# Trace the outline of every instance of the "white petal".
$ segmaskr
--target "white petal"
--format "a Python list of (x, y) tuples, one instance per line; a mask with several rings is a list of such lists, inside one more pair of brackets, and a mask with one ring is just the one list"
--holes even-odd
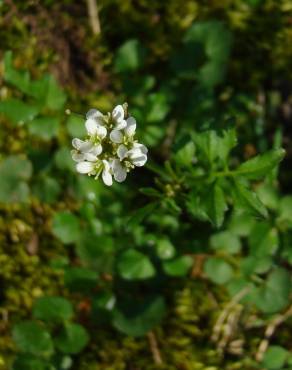
[(125, 181), (127, 175), (127, 171), (126, 170), (121, 164), (119, 160), (114, 160), (113, 162), (112, 169), (113, 167), (114, 178), (117, 182), (121, 182)]
[(94, 169), (94, 163), (85, 161), (83, 162), (81, 162), (77, 163), (76, 168), (77, 171), (82, 174), (86, 174), (90, 172)]
[(90, 151), (90, 154), (92, 154), (96, 156), (100, 155), (102, 152), (102, 146), (103, 145), (98, 144), (94, 145)]
[(86, 160), (90, 162), (96, 162), (98, 160), (97, 156), (90, 152), (91, 153), (85, 153), (84, 155)]
[(112, 142), (117, 143), (122, 143), (123, 141), (123, 136), (121, 132), (122, 131), (116, 130), (112, 130), (110, 134), (110, 140), (111, 138)]
[(134, 117), (129, 117), (126, 121), (127, 125), (125, 129), (125, 132), (127, 136), (133, 136), (135, 134), (136, 128), (136, 121)]
[(72, 150), (71, 153), (72, 159), (77, 162), (79, 162), (84, 161), (85, 157), (86, 156), (82, 153), (80, 153), (76, 150)]
[(97, 132), (98, 126), (99, 126), (95, 119), (91, 118), (90, 118), (86, 120), (85, 125), (87, 131), (89, 135), (95, 135)]
[(104, 126), (98, 125), (96, 131), (97, 136), (101, 139), (105, 138), (107, 134), (107, 130)]
[(104, 185), (111, 186), (113, 182), (112, 180), (112, 176), (109, 171), (108, 172), (105, 168), (102, 173), (102, 176), (103, 182), (106, 184)]
[(147, 159), (147, 155), (141, 152), (141, 150), (137, 149), (130, 149), (132, 150), (128, 151), (128, 155), (131, 161), (134, 165), (139, 167), (144, 165), (146, 163)]
[(72, 141), (72, 145), (75, 149), (79, 150), (81, 145), (84, 143), (85, 143), (85, 142), (77, 138), (74, 138)]
[(92, 118), (95, 119), (93, 118), (103, 117), (103, 114), (99, 111), (95, 109), (91, 109), (87, 112), (86, 117), (86, 119)]
[(146, 146), (142, 144), (138, 143), (134, 143), (133, 148), (138, 149), (144, 154), (147, 154), (148, 152), (148, 150)]
[(116, 130), (121, 130), (125, 128), (126, 128), (127, 124), (126, 120), (121, 120), (119, 121), (118, 121), (115, 127)]
[(103, 166), (105, 171), (110, 171), (111, 166), (110, 165), (108, 161), (106, 160), (102, 160)]
[(82, 143), (79, 149), (82, 153), (86, 153), (90, 151), (91, 151), (92, 148), (94, 144), (93, 143), (89, 141), (84, 141), (86, 142)]
[(126, 157), (128, 150), (126, 146), (122, 144), (122, 145), (119, 146), (117, 150), (117, 154), (120, 160), (122, 160)]
[(113, 109), (112, 114), (113, 119), (117, 122), (124, 119), (124, 110), (122, 106), (123, 105), (118, 105)]

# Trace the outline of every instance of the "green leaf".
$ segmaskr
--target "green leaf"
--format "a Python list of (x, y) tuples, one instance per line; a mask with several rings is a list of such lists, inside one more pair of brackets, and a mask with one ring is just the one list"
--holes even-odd
[(129, 218), (128, 222), (128, 226), (130, 227), (134, 227), (139, 224), (149, 215), (158, 207), (158, 204), (155, 202), (151, 203), (150, 203), (145, 206), (140, 208)]
[(238, 167), (235, 171), (236, 175), (242, 176), (248, 179), (254, 180), (265, 176), (278, 165), (280, 161), (284, 158), (285, 154), (285, 149), (274, 149), (262, 154), (257, 156), (245, 162)]
[(289, 195), (282, 198), (281, 198), (279, 206), (279, 214), (278, 219), (277, 221), (282, 224), (286, 224), (288, 227), (292, 227), (292, 196), (289, 196)]
[(23, 102), (20, 100), (12, 98), (2, 101), (0, 101), (0, 113), (1, 113), (5, 116), (13, 123), (17, 125), (21, 125), (25, 123), (34, 119), (39, 112), (39, 108), (37, 106), (28, 104)]
[(80, 235), (80, 227), (79, 220), (76, 216), (71, 213), (67, 211), (63, 211), (56, 213), (53, 219), (52, 230), (54, 235), (60, 239), (64, 244), (69, 244), (75, 242), (79, 239)]
[(26, 353), (24, 354), (18, 354), (14, 361), (12, 366), (12, 370), (48, 370), (47, 363), (47, 361), (41, 359), (41, 358)]
[(163, 261), (163, 269), (166, 274), (170, 276), (174, 276), (177, 277), (182, 276), (186, 276), (193, 264), (193, 258), (189, 256), (185, 255), (186, 256), (181, 256), (174, 259)]
[(85, 137), (87, 133), (85, 127), (85, 122), (84, 118), (79, 116), (80, 115), (71, 114), (67, 120), (66, 125), (67, 129), (69, 133), (72, 138), (79, 137)]
[(142, 280), (150, 278), (155, 275), (155, 269), (149, 258), (145, 255), (140, 252), (133, 249), (128, 249), (127, 251), (123, 252), (119, 258), (118, 257), (117, 268), (118, 272), (121, 277), (127, 280)]
[(54, 203), (58, 198), (61, 192), (61, 188), (60, 184), (54, 179), (46, 176), (40, 178), (33, 187), (33, 191), (34, 195), (38, 197), (41, 201), (49, 204)]
[(33, 321), (24, 321), (14, 326), (12, 333), (13, 338), (16, 344), (21, 351), (26, 352), (37, 355), (50, 355), (53, 351), (53, 345), (50, 334), (40, 325)]
[(279, 196), (275, 188), (275, 187), (270, 184), (266, 183), (264, 183), (257, 187), (256, 192), (260, 200), (261, 200), (264, 205), (270, 209), (275, 210), (278, 208), (279, 202)]
[(224, 220), (224, 215), (227, 209), (227, 204), (225, 200), (224, 192), (217, 182), (209, 188), (206, 194), (202, 197), (201, 202), (211, 222), (218, 228), (221, 226)]
[(271, 225), (267, 222), (258, 222), (253, 227), (248, 238), (248, 242), (249, 246), (250, 254), (259, 258), (264, 257), (269, 255), (271, 256), (275, 254), (279, 246), (279, 237), (277, 229)]
[(40, 80), (35, 81), (30, 84), (30, 92), (29, 90), (30, 95), (34, 97), (40, 104), (45, 107), (52, 110), (58, 110), (62, 109), (66, 100), (66, 96), (65, 94), (58, 84), (55, 79), (52, 75), (44, 75)]
[(32, 167), (31, 162), (26, 159), (17, 156), (8, 157), (0, 163), (0, 202), (7, 203), (27, 202), (30, 192), (26, 181), (29, 180), (32, 174)]
[(289, 354), (287, 350), (282, 347), (278, 346), (270, 346), (265, 353), (262, 362), (263, 366), (269, 370), (273, 370), (280, 369), (284, 366)]
[(113, 326), (120, 331), (128, 335), (133, 336), (143, 336), (155, 326), (160, 323), (165, 313), (166, 309), (165, 303), (163, 297), (158, 296), (156, 297), (143, 299), (139, 301), (133, 298), (129, 301), (125, 302), (116, 309), (114, 313)]
[(217, 284), (224, 284), (226, 283), (232, 278), (233, 274), (233, 268), (224, 260), (220, 258), (214, 257), (210, 257), (212, 258), (208, 258), (204, 265), (204, 270), (205, 274), (209, 277), (210, 280)]
[(267, 217), (268, 213), (266, 209), (256, 194), (256, 193), (250, 190), (244, 185), (241, 182), (234, 180), (233, 199), (235, 203), (235, 205), (241, 208), (241, 209), (253, 214), (260, 215), (263, 217)]
[(29, 72), (25, 71), (21, 71), (14, 68), (13, 66), (12, 57), (12, 53), (11, 51), (7, 51), (4, 56), (4, 80), (9, 83), (13, 85), (26, 94), (29, 90), (30, 84), (30, 77)]
[[(170, 105), (168, 99), (166, 95), (160, 92), (156, 92), (158, 93), (154, 93), (147, 95), (146, 107), (145, 118), (147, 122), (148, 123), (156, 123), (161, 121), (164, 120), (170, 109)], [(149, 127), (153, 127), (149, 125), (146, 127), (149, 131)], [(162, 128), (156, 126), (156, 130)]]
[(211, 236), (210, 241), (210, 245), (212, 249), (232, 254), (235, 254), (239, 252), (241, 248), (241, 245), (239, 237), (233, 234), (229, 231), (222, 231), (224, 232), (217, 233)]
[(45, 140), (49, 140), (57, 135), (59, 127), (59, 122), (58, 118), (52, 117), (38, 117), (29, 122), (28, 126), (30, 134), (34, 135), (40, 138)]
[(131, 72), (136, 70), (140, 68), (143, 64), (145, 57), (145, 50), (141, 44), (137, 39), (132, 39), (124, 43), (117, 51), (114, 63), (114, 67), (115, 71), (119, 73), (124, 72)]
[(273, 260), (270, 256), (258, 257), (253, 256), (249, 256), (241, 260), (241, 270), (245, 276), (250, 276), (255, 273), (260, 274), (261, 274), (265, 273), (269, 271), (273, 264)]
[(87, 268), (81, 267), (72, 267), (67, 269), (66, 268), (64, 277), (65, 285), (72, 291), (79, 291), (83, 292), (85, 291), (89, 291), (95, 287), (97, 286), (98, 276), (98, 274), (94, 271)]
[(282, 268), (277, 268), (269, 274), (267, 281), (262, 286), (258, 288), (252, 293), (251, 297), (258, 309), (265, 313), (273, 313), (278, 312), (287, 306), (289, 302), (289, 297), (291, 290), (291, 277), (288, 271)]
[(36, 300), (33, 307), (33, 316), (38, 319), (45, 321), (61, 322), (72, 318), (74, 313), (72, 305), (67, 299), (60, 297), (50, 296), (45, 297), (41, 297)]
[(193, 162), (194, 157), (195, 153), (195, 147), (194, 143), (190, 141), (177, 151), (174, 158), (177, 164), (181, 166), (190, 166)]
[(185, 44), (194, 45), (200, 44), (204, 46), (205, 61), (202, 65), (196, 72), (197, 77), (202, 86), (206, 88), (213, 88), (219, 83), (221, 83), (224, 77), (228, 58), (230, 53), (232, 36), (231, 32), (227, 29), (223, 23), (218, 21), (210, 21), (208, 22), (195, 22), (187, 31), (183, 40)]
[(175, 248), (171, 242), (167, 239), (166, 238), (162, 239), (159, 239), (157, 242), (156, 248), (156, 252), (159, 258), (163, 260), (167, 260), (174, 257), (174, 256), (176, 252)]
[(104, 235), (97, 236), (90, 232), (87, 231), (82, 233), (80, 240), (78, 242), (76, 251), (79, 257), (85, 264), (93, 269), (100, 274), (107, 273), (113, 273), (113, 266), (116, 255), (115, 243), (111, 237)]
[(59, 350), (66, 354), (76, 354), (81, 352), (85, 348), (89, 341), (89, 336), (85, 328), (78, 324), (72, 323), (67, 323), (64, 328), (55, 339), (55, 344)]
[(214, 162), (218, 157), (225, 163), (227, 162), (228, 156), (232, 148), (236, 146), (237, 140), (235, 129), (231, 128), (230, 129), (222, 130), (221, 131), (209, 130), (203, 132), (197, 133), (193, 136), (195, 143), (198, 148), (202, 153), (204, 157), (210, 164)]

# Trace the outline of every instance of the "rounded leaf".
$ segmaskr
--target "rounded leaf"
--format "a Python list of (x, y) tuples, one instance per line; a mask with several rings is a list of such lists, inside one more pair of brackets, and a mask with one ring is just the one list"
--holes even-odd
[(145, 255), (133, 249), (130, 249), (122, 253), (118, 261), (117, 268), (120, 276), (127, 280), (141, 280), (150, 278), (155, 275), (155, 269), (149, 258)]
[(64, 328), (56, 338), (55, 343), (59, 350), (66, 354), (76, 354), (82, 351), (89, 342), (89, 336), (87, 332), (81, 325), (73, 323), (69, 323)]
[(46, 297), (42, 297), (38, 298), (34, 305), (33, 310), (33, 314), (35, 318), (45, 321), (61, 321), (68, 320), (72, 318), (74, 313), (72, 305), (67, 299), (60, 297), (48, 296)]
[(15, 342), (18, 347), (21, 351), (26, 352), (31, 354), (42, 355), (47, 355), (53, 352), (53, 345), (51, 337), (49, 333), (41, 326), (37, 323), (33, 321), (25, 321), (16, 325), (13, 329), (12, 335)]

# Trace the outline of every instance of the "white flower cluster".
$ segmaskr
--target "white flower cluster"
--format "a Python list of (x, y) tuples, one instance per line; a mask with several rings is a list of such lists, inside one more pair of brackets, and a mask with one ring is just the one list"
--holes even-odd
[(106, 185), (111, 186), (113, 182), (112, 176), (118, 182), (122, 182), (126, 179), (127, 173), (137, 166), (138, 167), (143, 166), (147, 160), (147, 148), (135, 140), (136, 122), (135, 118), (127, 115), (127, 104), (116, 106), (111, 113), (103, 114), (99, 111), (95, 109), (91, 109), (86, 115), (85, 125), (88, 136), (85, 141), (75, 138), (73, 139), (72, 144), (74, 148), (71, 152), (73, 160), (77, 162), (76, 169), (79, 173), (86, 174), (93, 176), (97, 179), (101, 173), (103, 181)]

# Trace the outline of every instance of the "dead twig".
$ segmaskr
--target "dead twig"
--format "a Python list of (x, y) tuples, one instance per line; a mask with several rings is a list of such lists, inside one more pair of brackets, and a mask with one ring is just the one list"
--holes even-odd
[(87, 0), (87, 5), (89, 20), (92, 31), (94, 35), (96, 35), (100, 34), (101, 30), (99, 17), (98, 8), (96, 1), (97, 0)]
[(288, 310), (283, 314), (277, 315), (270, 323), (266, 328), (264, 337), (260, 343), (255, 357), (258, 362), (260, 362), (263, 358), (264, 354), (266, 351), (269, 345), (270, 340), (273, 335), (278, 327), (280, 325), (284, 322), (291, 316), (292, 316), (292, 306), (290, 306)]
[(153, 331), (151, 331), (147, 333), (147, 335), (154, 362), (156, 365), (160, 365), (163, 363), (158, 345), (156, 337)]
[(232, 310), (240, 301), (249, 291), (250, 289), (249, 287), (245, 287), (245, 288), (235, 295), (232, 299), (226, 306), (219, 316), (215, 324), (213, 329), (213, 333), (211, 339), (212, 341), (217, 342), (219, 339), (222, 327), (225, 321), (226, 321)]

